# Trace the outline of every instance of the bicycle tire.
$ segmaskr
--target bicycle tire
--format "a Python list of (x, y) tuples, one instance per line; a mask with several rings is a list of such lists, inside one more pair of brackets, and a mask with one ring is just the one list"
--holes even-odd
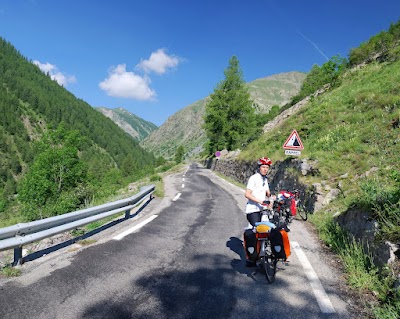
[(265, 255), (263, 258), (263, 266), (268, 283), (273, 283), (275, 280), (276, 269), (277, 261), (276, 257), (273, 256), (271, 250), (270, 252), (270, 247), (269, 243), (265, 243), (266, 246)]
[(299, 203), (297, 207), (297, 213), (302, 219), (302, 220), (306, 221), (308, 217), (308, 213), (307, 211), (302, 203)]

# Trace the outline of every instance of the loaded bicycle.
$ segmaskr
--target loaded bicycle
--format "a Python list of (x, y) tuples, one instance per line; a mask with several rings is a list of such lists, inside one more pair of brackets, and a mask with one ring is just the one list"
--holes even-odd
[(261, 215), (261, 222), (256, 223), (256, 227), (255, 228), (256, 232), (258, 256), (257, 264), (263, 268), (267, 281), (270, 283), (274, 282), (278, 261), (285, 262), (290, 254), (290, 246), (287, 234), (289, 230), (282, 218), (282, 211), (277, 211), (269, 207), (267, 202), (260, 213)]

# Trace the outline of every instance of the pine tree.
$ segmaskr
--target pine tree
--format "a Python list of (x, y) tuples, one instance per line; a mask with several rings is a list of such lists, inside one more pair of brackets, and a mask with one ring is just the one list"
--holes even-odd
[(208, 140), (208, 150), (209, 154), (213, 154), (216, 150), (226, 149), (229, 151), (241, 148), (251, 141), (256, 136), (259, 131), (256, 122), (255, 110), (252, 106), (254, 102), (250, 98), (250, 94), (247, 89), (243, 78), (243, 74), (237, 58), (234, 55), (229, 61), (229, 66), (224, 70), (225, 79), (219, 83), (211, 96), (210, 100), (206, 105), (206, 114), (204, 120), (204, 127)]

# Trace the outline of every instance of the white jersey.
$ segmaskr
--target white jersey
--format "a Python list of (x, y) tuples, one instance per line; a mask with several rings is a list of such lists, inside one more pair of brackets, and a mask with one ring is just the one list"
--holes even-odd
[[(266, 200), (266, 192), (269, 191), (269, 187), (268, 180), (266, 176), (263, 177), (260, 173), (256, 173), (249, 178), (247, 185), (247, 189), (249, 189), (252, 191), (252, 195), (256, 198), (262, 201)], [(261, 204), (255, 202), (249, 199), (246, 205), (245, 212), (247, 214), (260, 211), (262, 210), (262, 208)]]

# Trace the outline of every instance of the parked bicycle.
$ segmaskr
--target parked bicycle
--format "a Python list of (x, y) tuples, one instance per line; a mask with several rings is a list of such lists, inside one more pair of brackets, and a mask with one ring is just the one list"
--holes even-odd
[(282, 213), (285, 217), (286, 223), (290, 223), (298, 214), (302, 220), (306, 221), (308, 218), (308, 216), (311, 212), (307, 210), (300, 197), (300, 191), (296, 189), (292, 191), (286, 190), (280, 191), (276, 202), (276, 209), (282, 211)]
[(293, 192), (295, 197), (294, 198), (296, 203), (296, 207), (297, 213), (301, 218), (302, 220), (306, 221), (308, 218), (309, 211), (308, 211), (300, 198), (300, 191), (298, 190), (294, 190)]
[(296, 207), (295, 196), (292, 192), (285, 190), (281, 190), (276, 197), (275, 195), (274, 198), (273, 209), (276, 216), (279, 216), (279, 220), (275, 217), (275, 222), (283, 223), (284, 222), (288, 224), (292, 222), (296, 214)]

